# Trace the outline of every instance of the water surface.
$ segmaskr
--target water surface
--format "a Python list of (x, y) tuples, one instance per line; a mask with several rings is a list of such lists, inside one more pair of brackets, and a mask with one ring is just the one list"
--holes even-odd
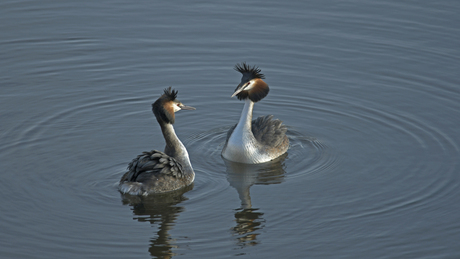
[[(235, 257), (260, 258), (425, 258), (460, 258), (460, 192), (459, 188), (460, 60), (459, 2), (446, 0), (434, 2), (311, 1), (306, 3), (286, 1), (216, 3), (195, 1), (158, 2), (86, 1), (70, 2), (40, 1), (3, 1), (0, 5), (0, 191), (0, 256), (6, 258), (228, 258)], [(179, 91), (178, 99), (198, 110), (178, 112), (174, 129), (189, 150), (196, 177), (194, 185), (178, 192), (147, 198), (121, 196), (116, 186), (128, 163), (144, 150), (163, 149), (164, 143), (150, 106), (170, 84)], [(254, 117), (271, 114), (288, 124), (291, 147), (286, 155), (271, 163), (260, 165), (243, 165), (226, 161), (220, 156), (227, 130), (237, 121), (244, 103), (230, 96), (241, 78), (232, 66), (244, 61), (261, 68), (271, 89), (267, 97), (255, 105)]]

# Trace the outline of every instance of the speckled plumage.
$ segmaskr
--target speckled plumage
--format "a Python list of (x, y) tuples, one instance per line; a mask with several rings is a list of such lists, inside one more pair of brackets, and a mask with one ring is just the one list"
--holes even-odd
[(144, 152), (131, 161), (128, 166), (128, 171), (123, 176), (120, 181), (120, 183), (132, 183), (130, 184), (125, 184), (124, 188), (122, 192), (134, 195), (140, 195), (147, 194), (151, 192), (158, 193), (171, 191), (171, 189), (175, 190), (185, 186), (189, 185), (190, 180), (180, 163), (174, 158), (167, 155), (163, 152), (156, 150), (151, 150), (153, 151)]

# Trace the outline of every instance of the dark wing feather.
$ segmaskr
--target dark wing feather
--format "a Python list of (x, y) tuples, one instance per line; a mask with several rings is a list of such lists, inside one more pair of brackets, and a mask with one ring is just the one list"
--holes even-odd
[(122, 177), (121, 182), (127, 181), (134, 182), (141, 182), (150, 178), (155, 174), (161, 174), (168, 175), (172, 176), (176, 178), (183, 178), (184, 176), (182, 165), (172, 157), (171, 157), (160, 151), (153, 150), (148, 152), (144, 152), (140, 155), (133, 159), (128, 166), (128, 172)]
[(272, 147), (276, 147), (282, 145), (286, 138), (287, 126), (283, 125), (281, 120), (277, 119), (273, 119), (273, 115), (267, 115), (265, 116), (261, 116), (256, 119), (252, 121), (252, 131), (254, 136), (259, 143)]

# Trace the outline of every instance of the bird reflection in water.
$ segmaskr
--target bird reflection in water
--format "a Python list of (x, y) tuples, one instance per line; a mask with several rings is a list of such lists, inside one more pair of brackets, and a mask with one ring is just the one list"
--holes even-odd
[(232, 228), (233, 233), (237, 236), (237, 241), (240, 246), (253, 246), (258, 244), (257, 237), (259, 235), (258, 230), (262, 229), (265, 224), (264, 213), (260, 212), (258, 208), (253, 208), (251, 200), (250, 191), (251, 186), (256, 185), (262, 185), (279, 184), (283, 182), (285, 173), (284, 168), (284, 161), (287, 156), (287, 153), (272, 161), (261, 164), (246, 164), (234, 162), (224, 159), (227, 169), (227, 179), (230, 184), (238, 193), (241, 203), (241, 207), (236, 209), (235, 216), (236, 226)]
[(147, 196), (137, 196), (126, 194), (122, 194), (122, 204), (131, 206), (134, 216), (133, 220), (137, 220), (140, 222), (147, 222), (156, 227), (158, 230), (155, 237), (150, 240), (149, 252), (153, 258), (171, 258), (175, 255), (171, 250), (178, 247), (174, 243), (174, 238), (170, 237), (169, 230), (175, 225), (175, 221), (179, 215), (185, 209), (181, 206), (177, 205), (188, 199), (182, 195), (193, 188), (193, 184), (191, 185), (176, 191), (159, 194), (154, 194)]

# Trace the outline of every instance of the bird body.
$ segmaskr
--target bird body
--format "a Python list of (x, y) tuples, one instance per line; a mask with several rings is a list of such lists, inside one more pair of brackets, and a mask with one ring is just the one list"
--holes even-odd
[(286, 152), (289, 147), (289, 141), (286, 135), (287, 128), (279, 119), (273, 119), (273, 115), (262, 116), (252, 121), (252, 115), (254, 104), (264, 98), (269, 93), (269, 87), (262, 79), (265, 77), (257, 67), (250, 67), (244, 63), (241, 65), (237, 64), (235, 69), (243, 74), (241, 82), (237, 87), (232, 97), (236, 95), (241, 100), (245, 101), (244, 107), (239, 122), (228, 131), (225, 145), (222, 152), (222, 156), (226, 159), (231, 161), (249, 164), (256, 164), (270, 161), (280, 156)]
[(120, 192), (134, 195), (147, 195), (151, 193), (162, 193), (176, 190), (189, 185), (194, 181), (195, 175), (189, 159), (188, 153), (185, 147), (175, 133), (173, 125), (175, 118), (174, 113), (180, 110), (194, 110), (195, 108), (184, 105), (176, 99), (177, 93), (169, 87), (164, 93), (152, 106), (152, 110), (161, 128), (166, 144), (164, 152), (155, 150), (144, 152), (131, 161), (128, 166), (128, 170), (122, 177), (119, 184), (119, 188)]

